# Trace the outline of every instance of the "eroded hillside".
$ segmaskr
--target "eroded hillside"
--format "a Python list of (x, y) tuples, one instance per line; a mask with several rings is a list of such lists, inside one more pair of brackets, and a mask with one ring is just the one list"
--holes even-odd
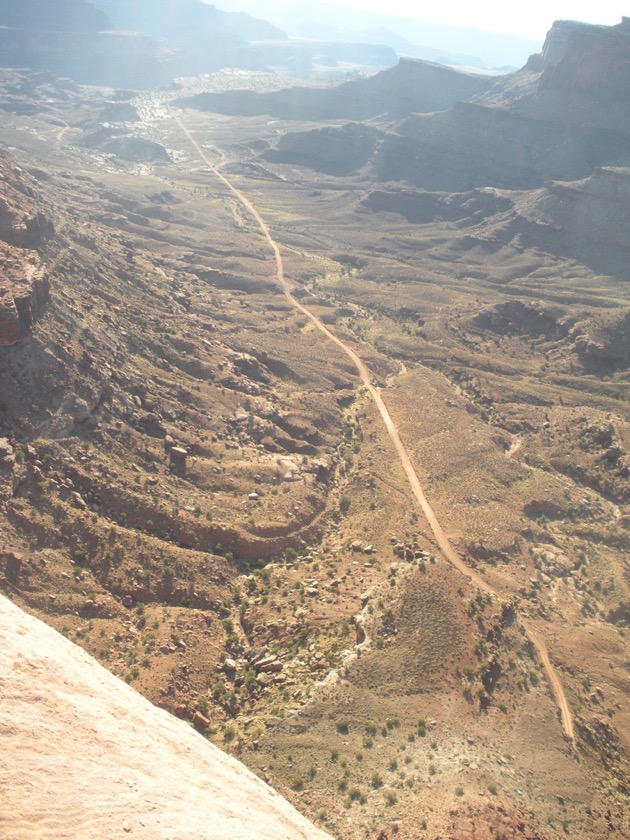
[[(29, 92), (30, 113), (0, 113), (11, 189), (23, 184), (50, 224), (34, 251), (51, 282), (51, 295), (38, 321), (24, 326), (19, 340), (2, 350), (2, 586), (18, 604), (43, 617), (152, 700), (197, 726), (337, 836), (565, 837), (623, 836), (627, 826), (628, 691), (627, 679), (628, 540), (627, 286), (622, 271), (626, 171), (606, 167), (578, 182), (515, 190), (484, 186), (459, 193), (427, 192), (392, 183), (373, 185), (366, 172), (321, 176), (301, 162), (262, 158), (280, 128), (263, 117), (218, 118), (167, 106), (174, 92), (138, 96), (112, 120), (113, 94), (78, 89), (54, 100), (22, 76), (20, 90)], [(440, 523), (472, 579), (452, 565), (417, 506), (382, 419), (351, 360), (295, 304), (299, 303), (366, 363)], [(546, 668), (531, 635), (542, 639), (571, 710), (576, 740), (566, 739)], [(275, 256), (251, 208), (269, 224), (293, 298), (281, 294)], [(90, 142), (102, 128), (143, 153), (132, 156)], [(204, 84), (226, 85), (222, 74)]]

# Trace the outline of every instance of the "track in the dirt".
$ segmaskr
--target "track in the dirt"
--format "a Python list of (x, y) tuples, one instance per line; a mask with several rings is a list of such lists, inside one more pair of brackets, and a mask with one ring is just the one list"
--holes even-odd
[[(172, 116), (204, 162), (214, 174), (236, 197), (255, 219), (274, 254), (277, 279), (287, 300), (310, 320), (314, 326), (352, 360), (364, 385), (369, 392), (379, 412), (405, 471), (414, 496), (425, 516), (444, 556), (479, 589), (495, 597), (499, 597), (495, 590), (476, 572), (466, 565), (453, 548), (427, 500), (408, 454), (401, 440), (396, 426), (383, 400), (379, 390), (372, 384), (372, 377), (367, 367), (357, 354), (332, 332), (291, 293), (291, 289), (284, 276), (284, 268), (279, 246), (273, 238), (266, 223), (252, 202), (225, 177), (208, 158), (194, 137), (175, 114), (171, 112)], [(546, 674), (560, 712), (563, 729), (567, 737), (574, 743), (573, 719), (559, 678), (551, 663), (546, 645), (526, 622), (522, 621), (524, 632), (535, 648)]]

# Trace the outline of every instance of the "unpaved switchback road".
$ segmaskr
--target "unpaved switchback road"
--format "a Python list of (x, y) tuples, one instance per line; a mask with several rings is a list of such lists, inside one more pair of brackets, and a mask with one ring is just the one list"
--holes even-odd
[[(376, 405), (404, 469), (413, 493), (430, 526), (441, 551), (448, 560), (478, 588), (494, 597), (499, 597), (495, 590), (475, 571), (462, 560), (452, 546), (427, 500), (406, 449), (400, 438), (397, 428), (383, 400), (379, 390), (372, 383), (372, 377), (367, 367), (354, 350), (333, 333), (293, 295), (284, 275), (284, 268), (279, 246), (273, 238), (266, 223), (252, 202), (225, 177), (208, 158), (194, 137), (177, 116), (171, 111), (172, 116), (204, 162), (221, 182), (231, 191), (257, 222), (275, 257), (277, 280), (285, 296), (292, 306), (304, 314), (313, 324), (322, 333), (352, 360), (363, 383)], [(528, 624), (522, 622), (525, 633), (536, 649), (559, 708), (564, 732), (570, 740), (574, 742), (573, 721), (561, 683), (551, 663), (546, 646)]]

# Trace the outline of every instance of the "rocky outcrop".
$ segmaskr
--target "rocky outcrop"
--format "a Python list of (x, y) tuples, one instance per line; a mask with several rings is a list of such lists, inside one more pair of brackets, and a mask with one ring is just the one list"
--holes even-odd
[(431, 192), (404, 189), (400, 190), (373, 190), (360, 204), (368, 209), (377, 212), (389, 212), (401, 215), (409, 222), (415, 224), (427, 224), (437, 221), (454, 221), (467, 220), (467, 224), (472, 224), (489, 216), (512, 209), (513, 203), (509, 197), (489, 188), (482, 188), (466, 194), (431, 193)]
[(474, 316), (467, 323), (468, 328), (485, 330), (502, 335), (522, 335), (534, 337), (539, 337), (543, 336), (549, 340), (559, 340), (567, 335), (572, 325), (560, 307), (554, 307), (540, 301), (536, 302), (532, 301), (512, 300), (506, 302), (484, 307)]
[[(15, 457), (14, 448), (6, 438), (0, 438), (0, 502), (9, 499), (13, 494), (13, 485), (14, 481), (13, 476), (15, 465)], [(7, 565), (7, 575), (11, 566)]]
[(0, 244), (0, 347), (16, 344), (30, 329), (36, 319), (42, 312), (49, 297), (50, 287), (48, 277), (39, 263), (39, 259), (35, 253), (25, 257), (14, 250)]
[(107, 128), (102, 128), (86, 136), (84, 143), (89, 148), (94, 148), (107, 154), (111, 154), (122, 160), (133, 162), (170, 162), (170, 157), (164, 146), (147, 138), (132, 134), (115, 132)]
[(234, 758), (221, 752), (185, 723), (155, 707), (61, 635), (0, 596), (0, 671), (2, 678), (0, 749), (0, 786), (3, 804), (2, 835), (5, 840), (56, 840), (61, 837), (89, 840), (138, 834), (148, 840), (185, 837), (189, 840), (281, 840), (325, 840), (330, 837), (310, 824), (293, 807)]
[(329, 119), (363, 120), (381, 115), (399, 118), (415, 112), (425, 113), (448, 108), (458, 101), (467, 100), (488, 90), (494, 82), (490, 77), (465, 73), (435, 63), (401, 58), (398, 64), (369, 78), (350, 81), (332, 88), (316, 88), (298, 87), (266, 93), (240, 90), (221, 93), (205, 93), (179, 100), (181, 106), (234, 115), (253, 115), (266, 114), (285, 119), (304, 119), (308, 120)]
[(577, 323), (570, 334), (573, 344), (573, 349), (585, 369), (590, 372), (609, 372), (613, 370), (628, 369), (630, 365), (630, 310), (619, 310), (616, 314), (596, 315), (582, 322)]
[(41, 209), (34, 190), (22, 169), (14, 164), (8, 157), (0, 155), (0, 239), (9, 245), (25, 248), (31, 248), (36, 245), (45, 237), (54, 233), (52, 221)]
[(50, 217), (42, 211), (24, 172), (12, 163), (8, 157), (0, 157), (0, 347), (16, 344), (30, 328), (48, 300), (50, 287), (48, 278), (33, 247), (55, 231)]
[(130, 102), (120, 101), (113, 101), (106, 104), (99, 114), (98, 119), (100, 123), (139, 122), (140, 118), (137, 110)]
[[(527, 248), (580, 262), (596, 272), (624, 279), (630, 278), (630, 247), (627, 234), (630, 224), (630, 168), (597, 167), (590, 177), (576, 181), (550, 181), (538, 189), (510, 192), (489, 187), (479, 188), (469, 192), (451, 193), (403, 189), (374, 190), (361, 202), (361, 206), (371, 211), (401, 214), (411, 223), (422, 225), (437, 224), (460, 228), (463, 235), (454, 244), (453, 256), (459, 256), (481, 246)], [(592, 343), (587, 343), (585, 352), (594, 359), (598, 352)]]
[(568, 256), (588, 266), (596, 272), (630, 279), (630, 244), (628, 240), (630, 221), (630, 168), (601, 167), (594, 170), (590, 177), (575, 182), (549, 182), (541, 189), (515, 199), (515, 208), (527, 231), (522, 239), (524, 243), (561, 256)]

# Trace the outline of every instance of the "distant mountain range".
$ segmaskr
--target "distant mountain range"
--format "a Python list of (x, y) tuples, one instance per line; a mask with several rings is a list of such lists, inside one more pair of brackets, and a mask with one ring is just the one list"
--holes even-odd
[(448, 26), (391, 14), (384, 5), (383, 11), (375, 12), (345, 8), (313, 0), (302, 0), (298, 3), (290, 0), (221, 0), (221, 8), (233, 10), (238, 9), (261, 16), (287, 31), (290, 36), (330, 41), (369, 41), (392, 47), (398, 55), (478, 68), (516, 69), (524, 64), (530, 54), (541, 51), (542, 41), (459, 26), (456, 19)]
[[(399, 55), (477, 69), (509, 65), (520, 66), (539, 45), (532, 41), (454, 27), (441, 27), (387, 15), (353, 12), (314, 1), (293, 6), (225, 0), (228, 11), (198, 0), (5, 0), (0, 5), (0, 66), (48, 70), (82, 83), (144, 89), (166, 83), (175, 77), (213, 72), (223, 67), (238, 67), (253, 70), (280, 69), (303, 76), (325, 67), (372, 67), (378, 69), (394, 65)], [(272, 22), (260, 19), (260, 13), (270, 12)], [(289, 27), (277, 24), (281, 18)]]
[(215, 39), (227, 37), (235, 43), (259, 40), (285, 40), (288, 36), (284, 31), (264, 21), (241, 12), (224, 12), (199, 0), (118, 0), (90, 0), (94, 5), (103, 11), (117, 28), (122, 28), (168, 40), (193, 34), (203, 33)]
[(92, 0), (4, 0), (0, 5), (0, 66), (48, 70), (82, 83), (132, 88), (147, 88), (161, 85), (177, 77), (213, 72), (223, 67), (263, 70), (278, 68), (306, 76), (318, 67), (336, 67), (339, 62), (353, 66), (386, 67), (396, 63), (397, 55), (392, 47), (363, 40), (357, 42), (290, 40), (284, 30), (243, 12), (227, 12), (197, 0)]

